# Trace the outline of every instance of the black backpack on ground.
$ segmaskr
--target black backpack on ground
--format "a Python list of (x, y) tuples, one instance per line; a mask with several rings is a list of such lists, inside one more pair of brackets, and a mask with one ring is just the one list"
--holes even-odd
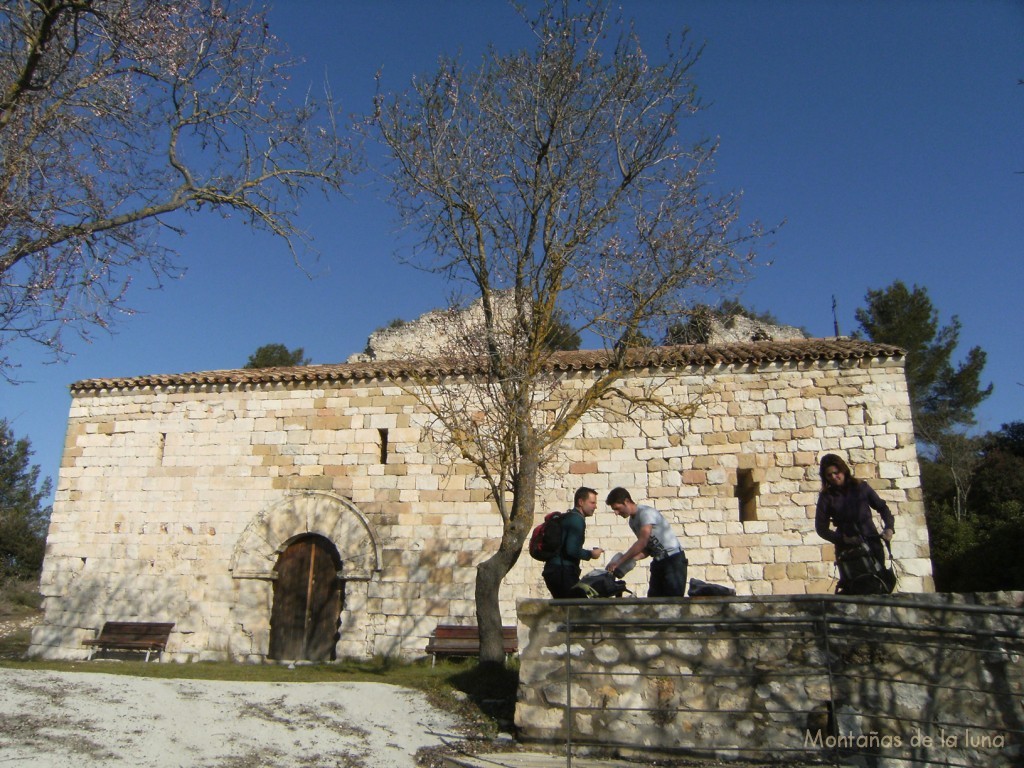
[(688, 593), (689, 597), (731, 596), (737, 595), (735, 589), (718, 584), (708, 583), (692, 577), (689, 581), (689, 588)]
[(634, 594), (627, 588), (624, 580), (616, 579), (612, 573), (602, 570), (595, 570), (582, 578), (570, 591), (570, 598), (607, 598), (620, 597), (625, 593)]

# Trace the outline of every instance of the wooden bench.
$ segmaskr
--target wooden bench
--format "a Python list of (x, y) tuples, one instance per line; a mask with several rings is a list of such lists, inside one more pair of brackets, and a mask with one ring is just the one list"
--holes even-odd
[[(432, 655), (432, 667), (438, 656), (460, 657), (480, 655), (480, 641), (479, 628), (474, 625), (470, 626), (462, 625), (438, 625), (431, 635), (426, 647), (426, 652)], [(518, 653), (518, 635), (516, 626), (502, 626), (503, 649), (506, 655)]]
[[(145, 659), (148, 663), (151, 653), (164, 651), (174, 623), (109, 621), (104, 624), (102, 629), (96, 638), (83, 641), (84, 645), (102, 650), (124, 650), (145, 652)], [(90, 650), (89, 658), (91, 661), (94, 650)]]

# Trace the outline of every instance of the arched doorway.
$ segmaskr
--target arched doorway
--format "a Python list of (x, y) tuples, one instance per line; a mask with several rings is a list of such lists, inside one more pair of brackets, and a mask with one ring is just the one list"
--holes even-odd
[(343, 584), (339, 577), (341, 560), (337, 550), (328, 539), (315, 534), (301, 537), (289, 544), (279, 556), (275, 568), (270, 634), (269, 657), (273, 659), (321, 661), (334, 660), (343, 594)]

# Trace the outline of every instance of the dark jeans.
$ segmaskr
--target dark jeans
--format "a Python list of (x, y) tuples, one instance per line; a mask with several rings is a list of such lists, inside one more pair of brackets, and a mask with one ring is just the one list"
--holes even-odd
[(580, 565), (547, 562), (544, 566), (542, 574), (546, 585), (553, 598), (562, 599), (570, 597), (569, 591), (580, 581), (581, 570)]
[(652, 562), (650, 566), (650, 577), (648, 597), (684, 597), (686, 592), (688, 562), (682, 551), (668, 557)]

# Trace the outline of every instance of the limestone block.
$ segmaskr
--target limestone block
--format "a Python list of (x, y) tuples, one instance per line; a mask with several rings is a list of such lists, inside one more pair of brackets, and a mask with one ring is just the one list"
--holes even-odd
[(764, 566), (764, 579), (773, 583), (779, 582), (785, 580), (787, 576), (786, 567), (786, 563), (772, 563)]
[(814, 561), (820, 561), (822, 558), (822, 547), (816, 546), (801, 545), (790, 549), (792, 563), (804, 563)]
[(708, 470), (706, 474), (707, 483), (710, 485), (720, 485), (726, 483), (728, 479), (728, 476), (725, 470), (720, 468)]
[(817, 406), (813, 406), (805, 410), (797, 410), (794, 415), (795, 428), (806, 428), (816, 426), (819, 415), (819, 411)]
[(738, 584), (746, 582), (763, 582), (765, 565), (752, 563), (742, 563), (736, 564), (728, 568), (728, 574), (733, 584)]
[(909, 412), (904, 415), (901, 411), (899, 418), (890, 422), (885, 425), (886, 432), (906, 439), (908, 443), (912, 441), (914, 432), (912, 423)]
[(880, 478), (885, 479), (899, 478), (903, 476), (904, 465), (895, 462), (885, 461), (878, 464), (878, 473)]
[(856, 474), (860, 477), (866, 477), (865, 471), (869, 465), (873, 465), (875, 460), (873, 450), (870, 450), (866, 449), (849, 449), (847, 463), (856, 468)]
[[(723, 549), (719, 548), (713, 543), (709, 542), (708, 548), (711, 553), (711, 560), (714, 565), (727, 566), (733, 564), (733, 557), (732, 559), (733, 550), (729, 549)], [(741, 561), (742, 562), (749, 562), (749, 558)], [(703, 540), (701, 545), (704, 546)]]
[(864, 447), (864, 437), (860, 435), (851, 434), (848, 428), (840, 437), (839, 442), (839, 446), (841, 450), (848, 453), (855, 450), (860, 449)]
[(913, 445), (901, 447), (893, 447), (888, 449), (884, 455), (885, 460), (903, 465), (908, 467), (917, 463), (917, 452)]
[(765, 546), (753, 546), (748, 549), (749, 559), (751, 563), (758, 563), (762, 564), (775, 562), (775, 553), (773, 547)]
[(749, 548), (745, 546), (734, 546), (729, 548), (728, 553), (727, 564), (742, 564), (749, 563)]
[(849, 414), (845, 410), (840, 412), (839, 410), (826, 412), (826, 424), (829, 426), (841, 426), (846, 427), (850, 422)]
[(870, 441), (871, 445), (877, 449), (893, 449), (897, 448), (897, 438), (895, 434), (887, 433), (874, 435)]
[(771, 548), (777, 553), (784, 552), (800, 544), (804, 536), (803, 532), (790, 530), (776, 533), (771, 533), (761, 538), (761, 542), (766, 546)]

